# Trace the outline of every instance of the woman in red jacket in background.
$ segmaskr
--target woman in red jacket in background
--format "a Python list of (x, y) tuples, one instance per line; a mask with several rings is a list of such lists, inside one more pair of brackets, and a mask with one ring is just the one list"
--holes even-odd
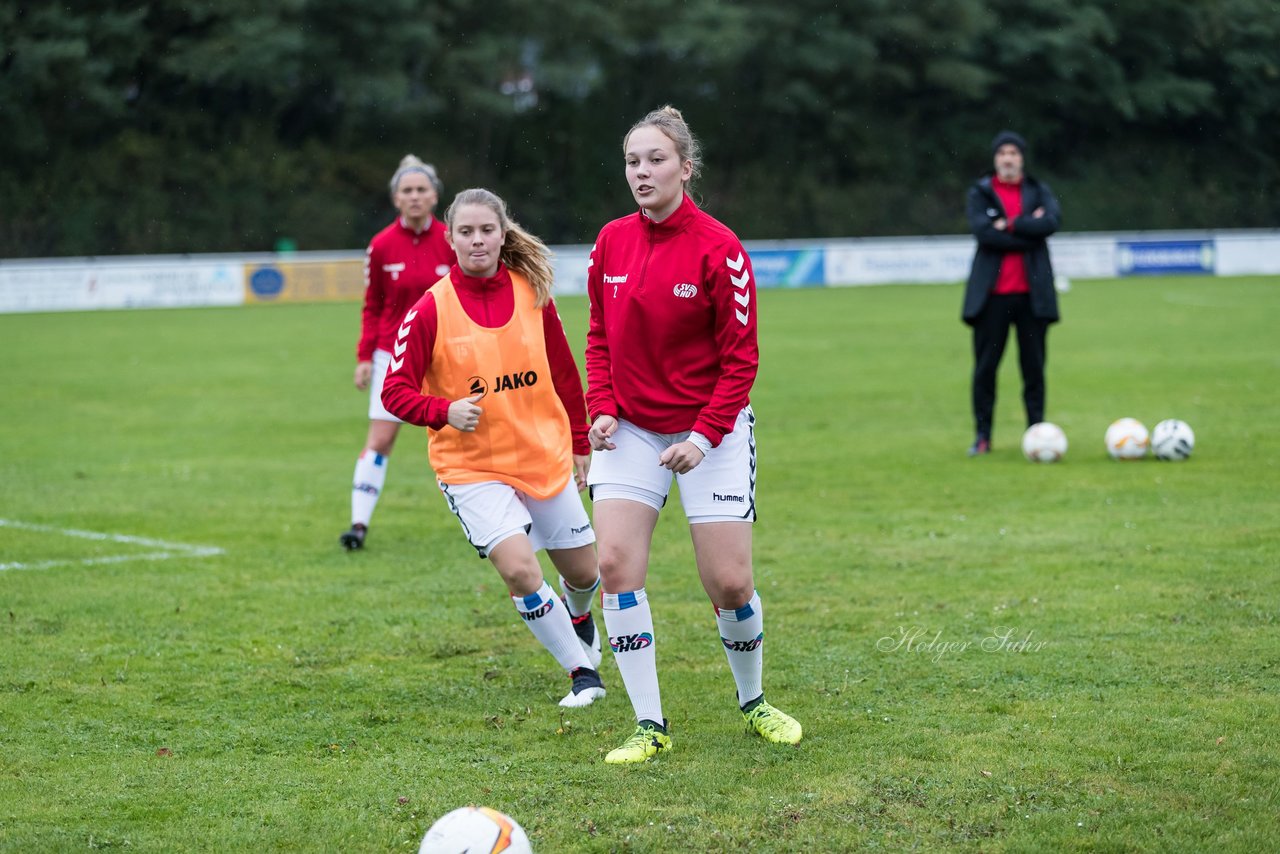
[(399, 213), (397, 220), (375, 235), (368, 246), (365, 265), (365, 297), (353, 384), (361, 391), (369, 390), (369, 426), (366, 442), (356, 462), (351, 495), (351, 527), (340, 536), (340, 543), (349, 550), (363, 548), (370, 520), (385, 483), (388, 462), (401, 422), (381, 405), (382, 380), (391, 358), (396, 332), (405, 312), (452, 266), (454, 255), (446, 239), (444, 225), (433, 217), (442, 187), (434, 167), (411, 154), (404, 157), (390, 181), (391, 200)]
[(732, 231), (699, 209), (685, 192), (701, 166), (697, 143), (679, 112), (669, 106), (649, 113), (624, 137), (625, 172), (639, 212), (608, 223), (599, 234), (589, 266), (590, 321), (586, 355), (591, 446), (595, 449), (590, 477), (602, 580), (605, 627), (638, 723), (634, 734), (605, 758), (611, 764), (643, 762), (672, 746), (659, 694), (652, 618), (645, 589), (651, 538), (675, 477), (690, 528), (700, 580), (716, 611), (718, 629), (736, 683), (738, 704), (750, 730), (773, 743), (797, 744), (803, 735), (800, 723), (764, 701), (762, 678), (763, 625), (760, 598), (754, 588), (751, 551), (755, 505), (756, 449), (749, 395), (758, 364), (755, 288), (750, 260)]
[[(573, 686), (560, 705), (582, 707), (605, 695), (597, 670), (602, 651), (589, 606), (600, 581), (594, 546), (595, 536), (580, 497), (590, 462), (585, 403), (580, 376), (551, 297), (552, 271), (546, 246), (511, 220), (501, 199), (485, 189), (460, 192), (446, 213), (448, 232), (458, 263), (402, 317), (381, 396), (386, 408), (408, 423), (429, 427), (429, 457), (443, 495), (472, 546), (498, 570), (524, 623), (570, 675)], [(544, 549), (559, 572), (563, 598), (556, 597), (545, 580), (535, 550)]]

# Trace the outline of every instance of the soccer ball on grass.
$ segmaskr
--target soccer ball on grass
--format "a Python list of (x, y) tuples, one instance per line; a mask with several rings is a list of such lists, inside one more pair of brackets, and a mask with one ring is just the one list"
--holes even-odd
[(509, 854), (533, 854), (526, 832), (514, 819), (496, 810), (486, 807), (469, 806), (453, 810), (436, 821), (426, 833), (420, 845), (419, 854), (459, 854), (487, 852)]
[(1147, 428), (1137, 419), (1126, 417), (1113, 422), (1107, 429), (1105, 435), (1105, 442), (1108, 453), (1114, 460), (1136, 460), (1144, 457), (1151, 442)]
[(1033, 425), (1026, 430), (1022, 439), (1022, 450), (1025, 457), (1032, 462), (1046, 463), (1059, 461), (1066, 453), (1068, 446), (1067, 438), (1061, 427), (1049, 422), (1040, 422)]
[(1159, 460), (1170, 461), (1184, 461), (1191, 455), (1195, 442), (1195, 436), (1190, 426), (1181, 420), (1167, 419), (1158, 423), (1152, 432), (1151, 445), (1154, 456)]

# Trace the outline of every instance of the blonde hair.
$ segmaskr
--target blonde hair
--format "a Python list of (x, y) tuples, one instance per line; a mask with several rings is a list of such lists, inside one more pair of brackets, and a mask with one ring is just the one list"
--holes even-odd
[(679, 110), (669, 104), (650, 112), (627, 132), (623, 140), (623, 150), (625, 155), (628, 140), (632, 133), (640, 128), (648, 126), (655, 127), (672, 141), (681, 162), (688, 161), (692, 163), (692, 171), (687, 186), (692, 187), (693, 183), (701, 174), (702, 161), (700, 144), (692, 133)]
[(550, 250), (540, 239), (526, 231), (508, 215), (505, 202), (491, 191), (481, 188), (470, 188), (458, 193), (446, 211), (444, 218), (451, 235), (455, 212), (466, 205), (480, 205), (488, 208), (496, 214), (505, 237), (500, 253), (500, 259), (507, 267), (520, 273), (527, 278), (535, 293), (535, 308), (544, 308), (550, 301), (554, 277)]
[(401, 179), (405, 175), (411, 173), (419, 173), (425, 175), (431, 183), (435, 190), (438, 198), (443, 196), (443, 186), (433, 165), (424, 162), (413, 154), (408, 154), (403, 157), (389, 183), (390, 194), (393, 202)]

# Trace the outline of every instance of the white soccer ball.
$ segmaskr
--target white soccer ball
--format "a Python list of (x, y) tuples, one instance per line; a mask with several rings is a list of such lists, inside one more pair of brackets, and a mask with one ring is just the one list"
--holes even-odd
[(1105, 436), (1106, 449), (1111, 457), (1118, 460), (1134, 460), (1144, 458), (1150, 444), (1148, 429), (1137, 419), (1125, 417), (1113, 422), (1107, 429)]
[(1155, 457), (1160, 460), (1171, 461), (1179, 461), (1187, 459), (1194, 449), (1195, 437), (1191, 427), (1181, 420), (1167, 419), (1158, 423), (1152, 432), (1151, 445)]
[(1068, 446), (1067, 438), (1061, 427), (1049, 422), (1040, 422), (1033, 425), (1026, 430), (1022, 439), (1022, 450), (1025, 457), (1032, 462), (1046, 463), (1059, 461), (1066, 453)]
[(490, 852), (502, 852), (506, 854), (533, 854), (526, 832), (514, 819), (492, 808), (469, 806), (453, 810), (436, 821), (427, 832), (421, 842), (419, 854), (458, 854)]

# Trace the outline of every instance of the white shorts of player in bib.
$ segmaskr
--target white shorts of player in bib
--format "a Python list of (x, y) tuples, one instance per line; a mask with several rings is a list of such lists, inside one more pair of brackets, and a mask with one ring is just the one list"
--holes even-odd
[(368, 415), (370, 420), (388, 421), (398, 423), (404, 423), (383, 407), (381, 397), (386, 373), (390, 363), (391, 355), (388, 351), (378, 349), (373, 353), (370, 387), (370, 399)]
[(734, 428), (692, 471), (676, 475), (658, 463), (659, 455), (669, 447), (687, 439), (691, 431), (669, 434), (654, 433), (621, 419), (611, 440), (616, 446), (614, 450), (594, 451), (588, 479), (593, 500), (626, 499), (638, 501), (660, 511), (670, 491), (673, 478), (678, 482), (682, 506), (690, 523), (755, 520), (756, 446), (754, 435), (754, 414), (748, 405), (738, 415)]
[(595, 543), (595, 534), (571, 476), (562, 491), (551, 498), (538, 500), (505, 483), (493, 481), (470, 484), (438, 484), (451, 510), (458, 519), (468, 540), (483, 559), (501, 542), (519, 533), (527, 534), (535, 551), (542, 549), (570, 549)]

